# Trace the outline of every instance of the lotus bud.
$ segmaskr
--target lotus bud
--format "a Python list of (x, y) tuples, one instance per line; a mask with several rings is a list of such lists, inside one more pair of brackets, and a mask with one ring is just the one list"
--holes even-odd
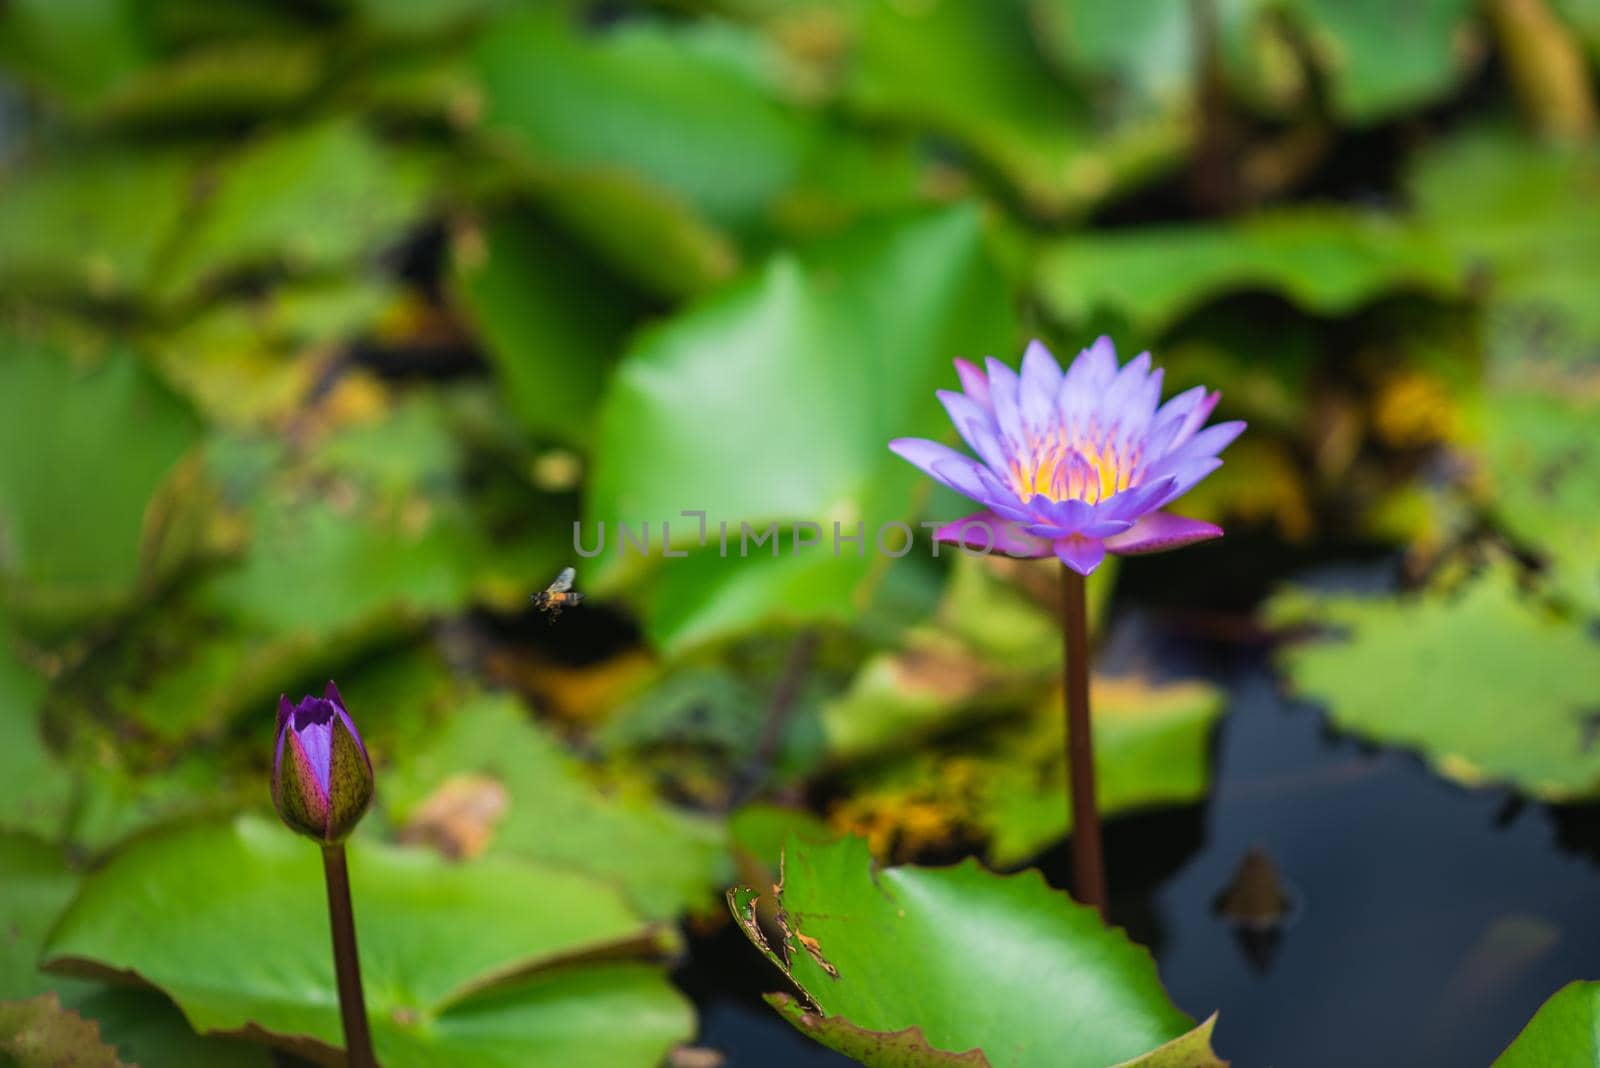
[(271, 793), (277, 813), (291, 829), (327, 845), (341, 842), (352, 832), (364, 814), (374, 793), (373, 768), (360, 736), (334, 683), (329, 681), (323, 698), (307, 696), (292, 706), (286, 696), (280, 697)]

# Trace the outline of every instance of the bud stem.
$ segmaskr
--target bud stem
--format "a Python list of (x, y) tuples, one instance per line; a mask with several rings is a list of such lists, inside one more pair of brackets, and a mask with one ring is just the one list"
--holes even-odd
[(1063, 672), (1067, 761), (1075, 897), (1082, 903), (1095, 907), (1104, 919), (1107, 895), (1097, 802), (1090, 708), (1086, 578), (1068, 567), (1062, 566), (1062, 607), (1064, 650)]
[(377, 1068), (368, 1025), (361, 978), (344, 844), (325, 845), (322, 850), (328, 899), (335, 967), (347, 1058), (348, 1068)]

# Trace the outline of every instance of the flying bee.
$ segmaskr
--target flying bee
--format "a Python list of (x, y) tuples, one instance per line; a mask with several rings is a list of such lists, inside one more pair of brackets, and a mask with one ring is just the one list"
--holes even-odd
[(559, 616), (562, 609), (581, 604), (583, 599), (582, 594), (572, 590), (575, 573), (574, 567), (565, 567), (547, 588), (532, 597), (533, 606), (546, 612), (552, 620)]

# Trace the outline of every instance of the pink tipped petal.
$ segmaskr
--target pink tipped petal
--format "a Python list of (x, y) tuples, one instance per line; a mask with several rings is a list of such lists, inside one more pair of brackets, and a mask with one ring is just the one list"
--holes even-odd
[(988, 378), (977, 366), (964, 359), (956, 359), (954, 363), (963, 391), (977, 404), (992, 411)]
[(1212, 391), (1201, 400), (1189, 414), (1171, 447), (1175, 448), (1192, 438), (1210, 416), (1220, 401), (1220, 391)]
[(1103, 541), (1078, 535), (1073, 535), (1056, 541), (1054, 545), (1055, 553), (1065, 565), (1081, 575), (1088, 576), (1099, 566), (1106, 556), (1106, 546)]
[(938, 528), (933, 535), (936, 541), (956, 544), (978, 551), (996, 551), (1019, 558), (1041, 558), (1052, 554), (1052, 546), (1049, 540), (1028, 535), (1021, 525), (993, 512), (979, 512)]
[(1129, 530), (1106, 539), (1104, 547), (1119, 555), (1139, 555), (1164, 551), (1223, 536), (1223, 529), (1213, 524), (1164, 512), (1154, 512), (1138, 520)]
[(1214, 457), (1235, 440), (1246, 428), (1244, 421), (1232, 421), (1214, 425), (1203, 430), (1194, 435), (1172, 452), (1168, 454), (1169, 458), (1180, 455), (1186, 460)]

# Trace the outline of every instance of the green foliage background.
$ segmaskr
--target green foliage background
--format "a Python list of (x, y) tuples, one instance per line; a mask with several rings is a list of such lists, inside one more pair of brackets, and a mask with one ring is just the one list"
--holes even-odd
[[(0, 914), (0, 1021), (60, 1052), (91, 1047), (77, 1012), (129, 1063), (265, 1064), (262, 1043), (325, 1062), (337, 1042), (321, 919), (284, 933), (317, 904), (311, 859), (262, 819), (275, 699), (338, 678), (379, 764), (380, 800), (357, 845), (386, 895), (364, 903), (384, 1063), (518, 1064), (565, 1049), (607, 1064), (653, 1064), (696, 1033), (692, 1008), (664, 977), (679, 917), (712, 915), (722, 886), (770, 882), (787, 832), (858, 831), (882, 860), (953, 848), (1015, 866), (1063, 834), (1050, 571), (1009, 561), (874, 553), (879, 527), (961, 514), (884, 447), (891, 436), (947, 434), (932, 390), (955, 385), (952, 356), (1014, 356), (1036, 335), (1065, 357), (1101, 332), (1167, 366), (1169, 391), (1204, 381), (1252, 428), (1185, 510), (1227, 525), (1232, 543), (1190, 551), (1270, 585), (1276, 561), (1388, 550), (1403, 560), (1400, 592), (1374, 600), (1283, 591), (1259, 619), (1310, 641), (1285, 647), (1285, 676), (1346, 731), (1423, 752), (1441, 775), (1570, 802), (1600, 795), (1592, 724), (1600, 600), (1600, 161), (1594, 144), (1600, 10), (1583, 0), (795, 0), (550, 0), (12, 0), (0, 7)], [(1096, 680), (1104, 803), (1112, 812), (1204, 797), (1215, 688), (1154, 675)], [(281, 925), (197, 926), (155, 942), (136, 920), (210, 886), (223, 916), (286, 909)], [(527, 598), (570, 562), (590, 603), (550, 625), (531, 614)], [(783, 552), (716, 553), (718, 524), (780, 525)], [(870, 1061), (873, 1044), (834, 1020), (796, 1026)], [(611, 535), (599, 558), (575, 560), (573, 525)], [(621, 551), (621, 522), (650, 525), (652, 556)], [(1177, 1039), (1176, 1027), (1106, 1037), (1108, 1049)], [(823, 530), (822, 549), (788, 551), (800, 523)], [(105, 984), (128, 968), (162, 992)]]

